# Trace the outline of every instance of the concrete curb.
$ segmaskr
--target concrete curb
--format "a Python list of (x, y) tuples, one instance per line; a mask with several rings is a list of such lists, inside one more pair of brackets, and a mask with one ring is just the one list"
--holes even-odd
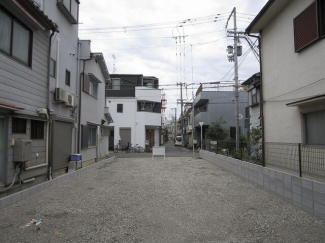
[(104, 164), (115, 160), (115, 156), (110, 158), (106, 159), (75, 171), (61, 176), (52, 180), (48, 181), (45, 182), (30, 188), (23, 190), (19, 192), (0, 199), (0, 210), (4, 208), (5, 207), (20, 201), (28, 197), (45, 190), (50, 187), (54, 185), (59, 184), (66, 181), (67, 180), (74, 178), (83, 174), (92, 169), (97, 168), (98, 168)]
[(232, 158), (206, 151), (200, 150), (200, 157), (247, 180), (256, 186), (275, 195), (285, 201), (289, 202), (320, 219), (325, 220), (325, 184), (296, 176), (283, 172), (242, 161)]

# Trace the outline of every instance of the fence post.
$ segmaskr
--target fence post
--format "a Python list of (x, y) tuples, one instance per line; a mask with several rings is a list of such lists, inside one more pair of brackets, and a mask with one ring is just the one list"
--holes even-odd
[(299, 176), (302, 177), (302, 168), (301, 153), (301, 143), (299, 143), (298, 146), (299, 161)]

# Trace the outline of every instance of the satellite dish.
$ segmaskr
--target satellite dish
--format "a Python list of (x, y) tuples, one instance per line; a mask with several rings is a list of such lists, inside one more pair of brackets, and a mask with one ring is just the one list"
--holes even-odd
[(243, 119), (243, 115), (241, 114), (239, 114), (239, 118), (240, 120)]

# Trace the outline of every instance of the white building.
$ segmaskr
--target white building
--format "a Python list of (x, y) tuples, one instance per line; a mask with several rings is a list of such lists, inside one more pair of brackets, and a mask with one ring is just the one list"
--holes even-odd
[(264, 137), (265, 142), (276, 142), (295, 143), (318, 144), (325, 145), (325, 71), (324, 67), (325, 59), (325, 20), (324, 1), (316, 0), (270, 0), (260, 12), (245, 31), (250, 34), (261, 34), (262, 88), (263, 103)]
[(111, 115), (114, 119), (114, 123), (110, 124), (111, 130), (111, 143), (116, 147), (119, 143), (121, 147), (130, 144), (135, 145), (137, 144), (148, 149), (160, 145), (161, 123), (161, 91), (158, 87), (158, 79), (153, 77), (143, 77), (143, 75), (132, 75), (114, 74), (110, 76), (112, 81), (108, 86), (106, 90), (106, 105), (109, 109)]
[(81, 52), (79, 65), (80, 75), (80, 81), (81, 89), (79, 90), (80, 102), (79, 110), (80, 118), (78, 122), (80, 141), (78, 144), (78, 150), (82, 156), (83, 166), (96, 162), (104, 158), (108, 157), (109, 151), (109, 128), (108, 126), (112, 120), (108, 111), (108, 108), (105, 108), (105, 89), (106, 83), (109, 83), (110, 78), (105, 61), (104, 57), (102, 53), (92, 53), (90, 47), (90, 40), (83, 40), (79, 42)]

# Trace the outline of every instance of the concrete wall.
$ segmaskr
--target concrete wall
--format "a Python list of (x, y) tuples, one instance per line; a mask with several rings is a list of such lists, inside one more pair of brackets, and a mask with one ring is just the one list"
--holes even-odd
[(300, 208), (321, 219), (325, 220), (325, 184), (307, 179), (288, 174), (283, 172), (253, 164), (210, 152), (202, 150), (200, 152), (200, 157), (241, 177), (246, 179), (255, 185), (277, 196), (286, 201), (291, 203)]
[(306, 97), (325, 93), (325, 81), (311, 84), (325, 77), (324, 61), (325, 63), (325, 39), (320, 40), (298, 53), (295, 53), (294, 46), (294, 36), (293, 19), (311, 4), (315, 0), (305, 0), (303, 1), (291, 1), (287, 7), (281, 12), (278, 15), (263, 31), (262, 36), (262, 57), (263, 79), (263, 95), (265, 102), (264, 109), (265, 131), (265, 142), (278, 142), (299, 143), (304, 142), (303, 125), (303, 118), (301, 111), (298, 107), (286, 107), (286, 104)]

